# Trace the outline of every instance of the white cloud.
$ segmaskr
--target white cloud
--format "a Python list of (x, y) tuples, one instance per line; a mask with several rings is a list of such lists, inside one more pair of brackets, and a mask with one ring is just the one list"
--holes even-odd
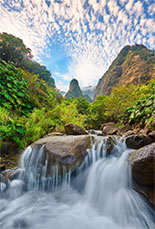
[(66, 86), (62, 80), (58, 80), (56, 83), (57, 89), (59, 89), (59, 90), (67, 92), (69, 88), (69, 87), (68, 83)]
[[(129, 0), (125, 7), (125, 8), (128, 12), (129, 14), (133, 6), (134, 0)], [(131, 11), (131, 13), (132, 13), (132, 12)]]
[(95, 62), (94, 64), (93, 57), (91, 60), (89, 57), (89, 59), (85, 57), (81, 57), (79, 61), (72, 63), (69, 68), (70, 75), (74, 78), (78, 79), (79, 82), (82, 87), (83, 87), (90, 84), (90, 85), (94, 85), (96, 83), (96, 79), (103, 74), (104, 68), (102, 67), (101, 69)]
[[(85, 86), (96, 83), (124, 45), (129, 44), (133, 44), (136, 42), (142, 42), (146, 45), (150, 45), (150, 47), (155, 48), (153, 40), (154, 22), (153, 15), (155, 12), (155, 7), (154, 3), (149, 6), (149, 1), (145, 1), (148, 6), (148, 12), (151, 18), (146, 18), (142, 1), (132, 0), (119, 0), (119, 5), (117, 0), (89, 0), (89, 5), (84, 8), (85, 0), (64, 0), (60, 3), (50, 0), (50, 6), (47, 5), (45, 0), (23, 0), (24, 8), (21, 4), (22, 1), (12, 0), (1, 0), (0, 11), (1, 20), (0, 21), (0, 32), (8, 32), (23, 39), (25, 44), (32, 49), (34, 57), (38, 59), (41, 53), (45, 54), (51, 51), (50, 57), (53, 58), (52, 49), (47, 52), (47, 44), (52, 43), (52, 47), (59, 42), (68, 56), (72, 57), (72, 61), (68, 67), (68, 73), (64, 75), (59, 76), (59, 84), (62, 88), (67, 86), (62, 84), (60, 79), (68, 81), (73, 78), (79, 79), (81, 85)], [(108, 14), (105, 7), (109, 8), (109, 12)], [(2, 4), (9, 3), (7, 7)], [(149, 33), (149, 38), (144, 37)]]
[(126, 4), (128, 0), (119, 0), (120, 4), (125, 5)]

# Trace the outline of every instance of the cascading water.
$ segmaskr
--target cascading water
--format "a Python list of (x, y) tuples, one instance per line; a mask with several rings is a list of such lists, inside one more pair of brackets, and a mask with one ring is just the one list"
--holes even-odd
[[(132, 189), (132, 184), (130, 168), (127, 159), (131, 150), (127, 149), (123, 139), (116, 139), (117, 143), (108, 157), (106, 155), (106, 138), (96, 136), (93, 144), (88, 154), (80, 168), (76, 172), (78, 175), (70, 180), (71, 175), (64, 169), (64, 174), (61, 187), (58, 186), (59, 182), (59, 175), (58, 168), (54, 168), (54, 171), (50, 171), (51, 176), (47, 176), (47, 167), (46, 161), (48, 158), (44, 159), (44, 163), (41, 165), (43, 158), (43, 152), (42, 148), (38, 151), (28, 147), (22, 156), (21, 165), (22, 170), (17, 180), (13, 180), (6, 191), (5, 184), (1, 183), (1, 191), (7, 194), (0, 197), (0, 228), (5, 229), (18, 228), (37, 229), (87, 229), (117, 228), (142, 229), (147, 228), (151, 229), (155, 228), (154, 218), (154, 214), (152, 209), (143, 197)], [(48, 186), (50, 192), (46, 192)], [(60, 187), (56, 189), (51, 187)]]
[(33, 148), (30, 146), (26, 149), (21, 158), (20, 165), (21, 169), (19, 175), (19, 179), (23, 180), (26, 185), (28, 190), (30, 190), (34, 188), (40, 190), (53, 191), (57, 188), (60, 183), (70, 183), (70, 179), (71, 173), (70, 171), (66, 171), (66, 167), (63, 167), (63, 174), (61, 178), (61, 176), (58, 165), (55, 165), (50, 168), (49, 169), (48, 163), (49, 157), (48, 159), (48, 154), (44, 154), (44, 144), (41, 148), (35, 147), (37, 148)]

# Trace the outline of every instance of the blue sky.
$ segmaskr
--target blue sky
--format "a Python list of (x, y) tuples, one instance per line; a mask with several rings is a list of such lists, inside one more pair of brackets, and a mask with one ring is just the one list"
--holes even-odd
[(96, 85), (99, 80), (122, 48), (127, 44), (132, 45), (136, 43), (146, 45), (148, 48), (155, 49), (155, 42), (154, 38), (155, 32), (155, 0), (0, 0), (0, 32), (6, 32), (14, 35), (22, 39), (27, 47), (31, 48), (35, 60), (46, 66), (51, 72), (56, 82), (57, 88), (67, 91), (69, 83), (72, 78), (78, 79), (81, 87), (92, 85)]

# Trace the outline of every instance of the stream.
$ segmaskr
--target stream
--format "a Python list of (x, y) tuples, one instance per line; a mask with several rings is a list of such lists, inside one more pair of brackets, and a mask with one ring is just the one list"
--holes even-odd
[[(4, 183), (0, 183), (0, 228), (3, 229), (108, 229), (143, 229), (147, 228), (151, 229), (155, 228), (154, 215), (153, 209), (149, 205), (146, 199), (132, 188), (131, 170), (128, 161), (128, 155), (132, 150), (127, 148), (123, 138), (116, 139), (117, 143), (109, 156), (106, 156), (106, 144), (103, 137), (96, 136), (93, 144), (80, 168), (76, 172), (76, 176), (64, 171), (64, 177), (60, 186), (57, 174), (57, 168), (55, 168), (54, 179), (50, 177), (46, 178), (46, 166), (40, 170), (43, 153), (42, 149), (38, 152), (32, 153), (32, 148), (28, 147), (22, 155), (20, 163), (21, 172), (19, 174), (18, 179), (11, 181), (7, 190)], [(37, 171), (42, 171), (39, 175)]]

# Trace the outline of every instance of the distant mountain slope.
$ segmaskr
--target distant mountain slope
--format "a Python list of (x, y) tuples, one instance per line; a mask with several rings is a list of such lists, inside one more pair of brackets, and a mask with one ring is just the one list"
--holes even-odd
[(82, 97), (83, 97), (83, 95), (81, 89), (80, 89), (78, 81), (75, 79), (74, 79), (70, 82), (69, 91), (65, 94), (65, 98), (68, 98), (66, 99), (73, 97), (77, 98)]
[(100, 95), (108, 95), (110, 94), (113, 87), (117, 86), (117, 84), (123, 85), (128, 83), (132, 83), (136, 85), (147, 81), (152, 78), (155, 78), (155, 50), (150, 50), (144, 46), (142, 45), (138, 45), (130, 46), (128, 45), (123, 48), (118, 55), (111, 65), (108, 70), (99, 81), (95, 91), (95, 98)]
[(63, 96), (65, 96), (66, 92), (64, 91), (59, 91), (59, 93)]
[(78, 82), (76, 79), (74, 79), (70, 82), (69, 91), (65, 94), (65, 98), (70, 99), (68, 98), (75, 97), (73, 98), (78, 98), (82, 97), (86, 99), (87, 101), (92, 102), (91, 98), (86, 94), (84, 95), (82, 92)]
[(83, 94), (86, 95), (88, 95), (91, 99), (92, 100), (93, 100), (96, 87), (97, 86), (87, 86), (89, 87), (85, 87), (81, 89)]

